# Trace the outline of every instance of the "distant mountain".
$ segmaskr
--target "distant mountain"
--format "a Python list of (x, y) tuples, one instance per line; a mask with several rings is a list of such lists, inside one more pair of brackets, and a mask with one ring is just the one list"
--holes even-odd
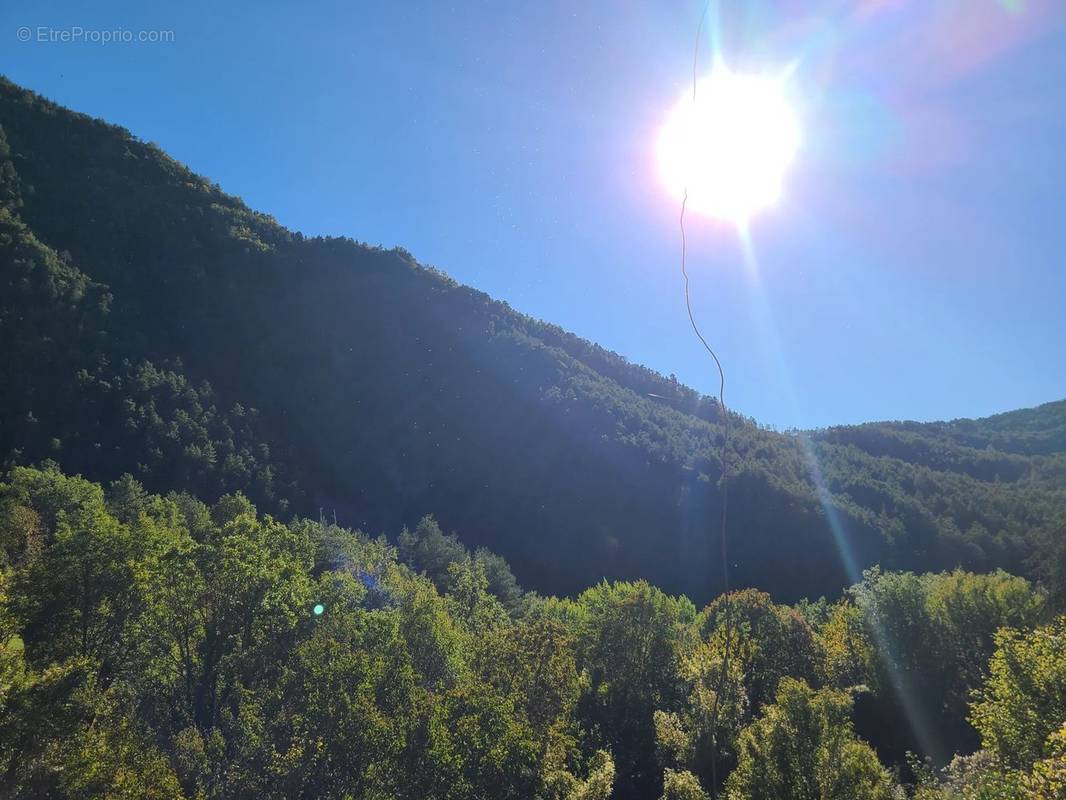
[[(523, 584), (543, 591), (571, 592), (603, 578), (642, 577), (700, 601), (720, 590), (717, 532), (722, 419), (715, 401), (418, 264), (407, 252), (292, 233), (124, 130), (64, 109), (5, 80), (0, 83), (0, 353), (0, 457), (10, 464), (56, 459), (66, 471), (105, 481), (129, 471), (154, 492), (185, 487), (208, 499), (237, 489), (274, 514), (336, 515), (342, 523), (392, 534), (429, 512), (471, 546), (486, 546), (506, 557)], [(930, 424), (880, 423), (791, 435), (766, 430), (739, 416), (731, 421), (730, 543), (735, 584), (763, 586), (783, 599), (839, 592), (862, 566), (1028, 570), (1040, 548), (1066, 531), (1066, 401), (980, 420)]]

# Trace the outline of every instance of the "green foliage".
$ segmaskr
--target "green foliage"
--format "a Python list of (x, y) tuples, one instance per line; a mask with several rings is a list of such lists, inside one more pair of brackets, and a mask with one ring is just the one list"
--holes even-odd
[(257, 511), (242, 495), (226, 495), (209, 508), (182, 494), (164, 498), (148, 494), (132, 479), (119, 480), (106, 496), (100, 486), (48, 469), (16, 468), (0, 490), (6, 562), (0, 598), (0, 791), (17, 796), (94, 797), (306, 797), (449, 798), (607, 798), (615, 778), (610, 754), (582, 749), (575, 709), (583, 682), (575, 663), (575, 637), (564, 624), (544, 614), (513, 620), (489, 589), (484, 560), (467, 555), (449, 564), (447, 595), (396, 561), (393, 548), (350, 532), (302, 521), (287, 525)]
[(708, 800), (708, 795), (703, 789), (695, 775), (689, 772), (667, 769), (664, 774), (662, 800)]
[(588, 682), (578, 704), (577, 716), (585, 728), (593, 732), (597, 745), (611, 749), (619, 768), (616, 785), (617, 796), (626, 797), (657, 790), (660, 774), (655, 762), (655, 710), (675, 711), (681, 707), (685, 695), (681, 669), (683, 656), (695, 639), (696, 610), (687, 599), (670, 597), (645, 582), (612, 584), (602, 583), (583, 592), (575, 602), (577, 666), (586, 673)]
[[(995, 632), (1002, 626), (1030, 626), (1040, 619), (1045, 602), (1042, 594), (1034, 591), (1027, 581), (999, 572), (988, 575), (976, 575), (959, 571), (935, 574), (885, 573), (875, 568), (864, 573), (864, 580), (850, 591), (863, 616), (866, 641), (873, 643), (877, 652), (873, 682), (880, 691), (875, 710), (877, 717), (864, 728), (875, 744), (887, 744), (882, 733), (889, 730), (897, 745), (902, 742), (896, 731), (911, 730), (916, 738), (909, 749), (923, 749), (943, 765), (954, 751), (972, 749), (977, 739), (965, 720), (970, 693), (977, 688), (994, 647)], [(903, 753), (892, 751), (894, 758)]]
[(573, 780), (565, 781), (567, 787), (564, 796), (566, 800), (610, 800), (615, 778), (615, 763), (605, 750), (598, 750), (590, 760), (588, 777), (583, 780)]
[(1016, 773), (1005, 774), (997, 768), (990, 753), (983, 750), (968, 756), (958, 756), (938, 775), (926, 765), (915, 765), (918, 781), (913, 794), (914, 800), (1021, 800), (1027, 797), (1022, 784), (1022, 776)]
[(681, 676), (690, 690), (679, 710), (672, 712), (657, 710), (654, 717), (658, 761), (667, 768), (680, 767), (693, 772), (708, 785), (712, 785), (714, 776), (713, 759), (718, 758), (718, 765), (723, 775), (735, 760), (736, 740), (742, 728), (750, 720), (750, 701), (744, 678), (743, 658), (734, 653), (726, 664), (722, 637), (717, 637), (709, 641), (699, 643), (685, 658), (682, 664)]
[(1049, 737), (1059, 733), (1066, 716), (1066, 617), (1059, 617), (1052, 624), (1027, 632), (1007, 627), (996, 634), (996, 649), (990, 663), (988, 680), (979, 692), (970, 718), (981, 735), (984, 746), (993, 752), (1004, 766), (1028, 771), (1041, 757), (1049, 756)]
[[(1048, 592), (1050, 606), (1059, 613), (1066, 612), (1066, 520), (1043, 532), (1040, 546), (1031, 558), (1031, 565), (1035, 574)], [(1066, 482), (1066, 471), (1062, 476), (1062, 480)]]
[[(429, 578), (440, 592), (454, 591), (456, 577), (472, 566), (459, 568), (455, 565), (471, 561), (471, 554), (454, 534), (445, 534), (432, 516), (426, 516), (421, 519), (413, 532), (405, 528), (397, 538), (399, 560)], [(496, 554), (483, 548), (478, 548), (472, 557), (477, 569), (484, 575), (487, 591), (496, 597), (508, 612), (517, 613), (523, 606), (524, 594), (507, 562)]]
[[(645, 580), (708, 602), (722, 583), (708, 524), (720, 506), (722, 412), (713, 399), (460, 285), (405, 253), (291, 233), (127, 132), (66, 110), (4, 80), (0, 85), (0, 353), (0, 464), (30, 464), (53, 458), (67, 470), (106, 483), (127, 472), (151, 491), (179, 490), (210, 500), (239, 490), (266, 512), (315, 516), (330, 508), (370, 531), (399, 530), (431, 510), (484, 559), (490, 590), (515, 615), (525, 602), (507, 569), (480, 552), (485, 546), (507, 558), (527, 587), (573, 595), (600, 578)], [(880, 563), (891, 569), (1004, 568), (1062, 585), (1059, 559), (1066, 475), (1066, 403), (986, 419), (927, 425), (895, 423), (826, 430), (800, 437), (768, 431), (738, 416), (730, 420), (731, 509), (743, 532), (732, 541), (736, 584), (771, 590), (778, 601), (838, 593), (848, 580), (828, 518), (840, 520), (839, 540), (860, 567)], [(418, 566), (445, 592), (440, 562)], [(811, 479), (814, 459), (826, 481), (824, 493)]]
[(659, 761), (668, 768), (681, 766), (709, 785), (713, 783), (716, 765), (723, 774), (735, 763), (737, 738), (741, 730), (765, 704), (772, 701), (777, 684), (785, 675), (812, 681), (820, 658), (816, 636), (806, 619), (794, 609), (774, 604), (766, 593), (748, 589), (717, 598), (700, 616), (701, 641), (686, 654), (680, 672), (689, 692), (679, 712), (656, 711), (655, 721)]
[(875, 653), (862, 609), (845, 598), (828, 609), (826, 619), (817, 628), (818, 647), (822, 656), (819, 672), (820, 679), (833, 687), (842, 689), (867, 685), (876, 685), (875, 670)]
[(0, 453), (8, 464), (49, 458), (61, 460), (67, 469), (88, 470), (97, 477), (116, 477), (126, 470), (159, 489), (173, 485), (214, 495), (241, 487), (281, 510), (289, 503), (277, 490), (298, 499), (300, 495), (290, 483), (276, 480), (268, 446), (262, 443), (258, 412), (235, 405), (229, 412), (219, 409), (217, 395), (206, 381), (194, 386), (182, 372), (179, 359), (164, 358), (168, 366), (159, 367), (143, 357), (133, 357), (112, 317), (112, 295), (104, 285), (92, 281), (72, 264), (38, 240), (20, 218), (0, 211), (0, 261), (6, 265), (0, 312), (0, 343), (6, 356), (0, 372), (0, 404), (7, 422), (0, 430)]
[(775, 604), (765, 592), (748, 589), (717, 598), (703, 613), (702, 632), (705, 637), (723, 638), (731, 621), (730, 632), (737, 636), (736, 650), (745, 678), (749, 700), (755, 711), (772, 699), (780, 679), (786, 675), (813, 682), (820, 657), (815, 633), (804, 617), (791, 607)]
[[(1066, 402), (971, 422), (876, 424), (788, 436), (731, 418), (730, 544), (736, 585), (770, 589), (777, 601), (837, 593), (849, 578), (840, 552), (860, 566), (882, 563), (843, 599), (783, 607), (755, 589), (716, 600), (704, 611), (645, 582), (600, 583), (572, 600), (524, 594), (504, 555), (529, 587), (573, 595), (601, 577), (643, 579), (710, 601), (722, 576), (707, 522), (719, 512), (723, 409), (684, 386), (462, 286), (400, 251), (292, 234), (125, 131), (72, 113), (0, 79), (0, 461), (7, 473), (0, 491), (0, 795), (18, 797), (171, 797), (564, 798), (701, 797), (714, 756), (736, 797), (884, 797), (885, 774), (847, 719), (854, 686), (856, 728), (891, 762), (916, 745), (939, 763), (978, 744), (965, 720), (972, 691), (992, 672), (970, 714), (986, 747), (918, 786), (931, 797), (1049, 797), (1062, 793), (1061, 623), (1029, 632), (1066, 594)], [(394, 546), (321, 520), (324, 507), (375, 531), (403, 529)], [(1003, 573), (911, 573), (956, 568), (1025, 570), (1042, 588)], [(427, 510), (465, 537), (447, 535)]]
[(125, 622), (136, 606), (131, 593), (133, 583), (128, 564), (137, 546), (129, 531), (106, 512), (102, 489), (79, 478), (67, 478), (53, 469), (41, 472), (17, 468), (10, 485), (0, 485), (0, 501), (10, 515), (16, 519), (34, 519), (46, 527), (44, 548), (28, 557), (26, 552), (8, 555), (9, 560), (22, 562), (10, 581), (9, 608), (21, 630), (21, 636), (34, 663), (39, 666), (78, 658), (105, 661), (112, 666), (123, 659), (125, 647), (121, 636)]
[(182, 798), (178, 782), (165, 754), (138, 728), (116, 700), (115, 693), (104, 691), (91, 666), (84, 660), (75, 659), (39, 673), (23, 673), (14, 684), (5, 684), (5, 701), (0, 720), (0, 764), (4, 794), (12, 797), (117, 798)]
[(1034, 800), (1045, 798), (1060, 798), (1066, 795), (1066, 721), (1060, 728), (1049, 735), (1045, 745), (1045, 757), (1035, 762), (1031, 774), (1025, 778), (1023, 783), (1028, 794)]
[(892, 785), (888, 774), (871, 748), (854, 737), (849, 716), (851, 700), (846, 693), (827, 689), (814, 691), (801, 681), (785, 678), (780, 681), (774, 704), (765, 708), (762, 714), (741, 736), (738, 765), (727, 783), (727, 796), (732, 800), (888, 800), (892, 797)]
[(956, 756), (940, 776), (927, 769), (918, 769), (919, 780), (914, 793), (915, 800), (1058, 800), (1066, 796), (1066, 723), (1049, 736), (1045, 745), (1045, 756), (1034, 762), (1030, 771), (1009, 768), (992, 750), (983, 749), (969, 756)]
[[(870, 573), (847, 600), (788, 608), (751, 589), (718, 599), (699, 614), (688, 599), (671, 597), (647, 583), (600, 583), (573, 599), (525, 597), (510, 614), (490, 587), (488, 554), (457, 550), (430, 520), (400, 547), (442, 567), (443, 595), (429, 578), (410, 569), (385, 540), (303, 519), (283, 525), (240, 494), (225, 495), (209, 506), (186, 494), (152, 495), (128, 475), (107, 488), (49, 466), (13, 469), (0, 491), (4, 568), (0, 573), (0, 792), (16, 797), (196, 797), (539, 798), (557, 800), (654, 797), (701, 798), (712, 788), (711, 760), (717, 758), (719, 788), (732, 797), (889, 797), (890, 781), (871, 749), (853, 733), (851, 694), (831, 687), (865, 684), (878, 709), (901, 716), (898, 671), (945, 694), (924, 708), (928, 721), (951, 721), (954, 699), (983, 674), (982, 651), (991, 655), (990, 672), (970, 712), (986, 748), (938, 773), (921, 766), (916, 791), (921, 798), (1045, 798), (1061, 791), (1066, 759), (1064, 716), (1066, 619), (1029, 631), (1042, 612), (1043, 595), (1008, 575)], [(906, 741), (903, 728), (882, 726), (888, 755)]]
[(447, 591), (450, 586), (449, 565), (465, 558), (468, 552), (456, 536), (444, 534), (437, 522), (431, 516), (425, 516), (413, 531), (404, 529), (398, 537), (398, 553), (400, 559), (414, 570), (428, 577), (441, 592)]
[(483, 637), (475, 652), (474, 665), (480, 679), (510, 698), (516, 711), (520, 713), (543, 748), (547, 748), (553, 737), (569, 719), (579, 694), (579, 678), (572, 649), (573, 642), (568, 630), (557, 621), (545, 618), (533, 618), (525, 624), (500, 626)]

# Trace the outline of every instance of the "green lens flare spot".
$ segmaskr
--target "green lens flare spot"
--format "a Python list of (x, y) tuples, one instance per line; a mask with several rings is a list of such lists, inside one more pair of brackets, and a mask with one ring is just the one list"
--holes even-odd
[(323, 614), (324, 610), (324, 605), (320, 604), (316, 604), (313, 608), (313, 612), (315, 616), (319, 616)]

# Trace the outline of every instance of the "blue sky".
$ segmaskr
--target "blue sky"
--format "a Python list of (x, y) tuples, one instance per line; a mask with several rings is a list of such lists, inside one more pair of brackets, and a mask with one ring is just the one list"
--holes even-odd
[[(181, 3), (8, 3), (0, 11), (0, 72), (58, 102), (125, 126), (291, 228), (405, 248), (458, 279), (707, 392), (717, 388), (716, 374), (687, 327), (681, 290), (676, 205), (656, 174), (655, 140), (666, 114), (690, 83), (693, 39), (703, 3), (618, 0), (420, 2), (210, 3), (191, 0)], [(695, 310), (726, 365), (728, 403), (765, 424), (806, 427), (880, 419), (937, 419), (982, 415), (1066, 397), (1063, 321), (1066, 242), (1066, 7), (1058, 0), (855, 0), (738, 2), (709, 25), (728, 62), (739, 70), (794, 68), (792, 84), (804, 137), (779, 206), (753, 221), (747, 252), (731, 227), (710, 220), (690, 219), (690, 266)], [(155, 43), (39, 41), (40, 30), (172, 30), (172, 42)]]

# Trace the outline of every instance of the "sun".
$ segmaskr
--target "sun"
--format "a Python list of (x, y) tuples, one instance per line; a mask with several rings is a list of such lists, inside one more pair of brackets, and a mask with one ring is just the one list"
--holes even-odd
[(671, 112), (659, 136), (657, 152), (660, 175), (664, 183), (680, 202), (687, 191), (687, 209), (743, 225), (755, 214), (775, 204), (781, 195), (785, 176), (800, 143), (800, 132), (797, 118), (787, 99), (784, 78), (737, 74), (719, 69), (696, 85), (695, 100), (691, 91), (685, 94)]

